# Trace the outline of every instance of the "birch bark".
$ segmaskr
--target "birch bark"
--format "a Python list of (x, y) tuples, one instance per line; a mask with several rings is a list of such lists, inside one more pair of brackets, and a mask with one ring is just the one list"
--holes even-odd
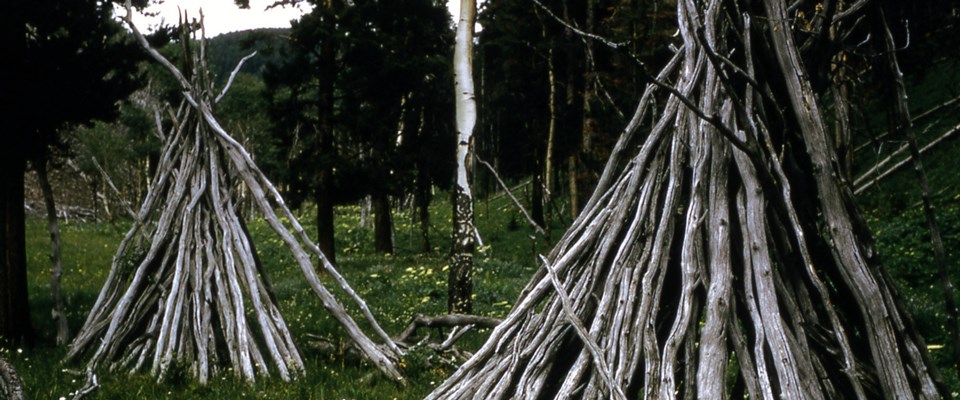
[(473, 218), (473, 197), (470, 185), (471, 181), (473, 146), (472, 138), (477, 120), (477, 110), (473, 74), (473, 43), (476, 12), (476, 0), (461, 0), (460, 13), (457, 26), (454, 59), (454, 77), (457, 139), (456, 156), (457, 168), (453, 195), (454, 221), (452, 254), (448, 282), (448, 311), (455, 313), (471, 314), (472, 308), (472, 292), (473, 256), (475, 245), (475, 228)]

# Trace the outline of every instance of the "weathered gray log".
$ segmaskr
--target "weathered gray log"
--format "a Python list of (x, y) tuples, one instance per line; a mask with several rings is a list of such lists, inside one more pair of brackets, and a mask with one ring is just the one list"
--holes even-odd
[[(855, 190), (854, 194), (859, 195), (876, 186), (880, 182), (911, 164), (912, 157), (907, 157), (902, 159), (895, 164), (884, 169), (883, 168), (896, 157), (909, 149), (909, 145), (903, 145), (889, 156), (864, 173), (856, 179), (854, 184)], [(920, 155), (926, 154), (933, 150), (936, 146), (960, 133), (960, 123), (945, 132), (938, 137), (921, 148), (916, 152)]]
[(411, 321), (400, 335), (394, 340), (399, 343), (407, 342), (415, 335), (418, 329), (423, 328), (448, 328), (468, 326), (475, 326), (481, 328), (495, 328), (501, 321), (497, 318), (481, 316), (460, 314), (448, 314), (437, 316), (429, 316), (418, 314), (411, 319)]
[(11, 400), (24, 400), (23, 385), (22, 380), (17, 372), (7, 359), (0, 354), (0, 398)]

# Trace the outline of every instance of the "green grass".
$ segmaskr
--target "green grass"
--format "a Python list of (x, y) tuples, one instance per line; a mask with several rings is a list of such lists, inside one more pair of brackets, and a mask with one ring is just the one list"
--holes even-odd
[[(420, 399), (452, 372), (451, 368), (427, 364), (423, 353), (410, 354), (404, 362), (409, 384), (401, 387), (380, 376), (372, 366), (353, 360), (319, 354), (308, 346), (307, 335), (319, 335), (340, 343), (346, 334), (319, 304), (283, 245), (261, 219), (252, 220), (249, 227), (276, 290), (281, 310), (303, 353), (308, 375), (291, 383), (264, 377), (252, 385), (222, 373), (207, 385), (200, 385), (181, 373), (159, 384), (150, 374), (100, 373), (102, 387), (93, 395), (93, 399), (189, 399), (212, 398), (249, 399)], [(433, 254), (417, 255), (419, 235), (408, 210), (395, 213), (396, 255), (377, 255), (373, 250), (371, 230), (359, 227), (360, 208), (353, 206), (340, 207), (337, 212), (338, 267), (368, 304), (386, 331), (395, 334), (402, 330), (414, 314), (442, 314), (445, 310), (447, 256), (450, 242), (450, 205), (442, 198), (431, 207)], [(917, 208), (895, 214), (873, 209), (866, 217), (877, 238), (877, 248), (907, 303), (918, 328), (931, 346), (931, 353), (951, 387), (960, 389), (960, 379), (950, 365), (950, 353), (942, 297), (922, 214)], [(491, 202), (479, 201), (476, 207), (477, 222), (485, 244), (476, 254), (475, 305), (478, 315), (504, 316), (534, 270), (534, 255), (548, 251), (548, 246), (530, 239), (531, 232), (516, 209), (503, 198)], [(61, 365), (64, 349), (53, 346), (54, 325), (49, 317), (49, 241), (44, 220), (30, 219), (27, 225), (30, 296), (34, 326), (41, 338), (34, 348), (3, 350), (22, 374), (29, 398), (41, 399), (67, 397), (82, 385), (83, 377), (69, 372), (83, 369), (81, 364)], [(63, 224), (64, 291), (71, 328), (78, 329), (103, 284), (114, 250), (129, 225), (70, 221)], [(939, 215), (949, 260), (956, 260), (960, 249), (960, 195), (942, 202)], [(477, 348), (489, 332), (479, 331), (464, 338), (459, 345), (468, 351)], [(312, 233), (312, 217), (309, 212), (302, 218)], [(324, 283), (332, 289), (335, 285), (327, 277)], [(957, 274), (955, 261), (950, 273)], [(357, 316), (356, 307), (347, 305)]]
[[(303, 279), (289, 252), (261, 218), (248, 223), (257, 248), (275, 288), (282, 313), (300, 348), (306, 364), (307, 376), (289, 383), (276, 378), (262, 378), (253, 384), (244, 383), (228, 374), (219, 374), (209, 385), (200, 385), (182, 373), (160, 383), (147, 373), (100, 373), (101, 385), (91, 399), (196, 399), (201, 398), (268, 399), (420, 399), (452, 372), (450, 368), (426, 364), (424, 354), (412, 353), (403, 361), (409, 384), (401, 387), (377, 374), (372, 366), (354, 360), (320, 354), (307, 345), (307, 335), (318, 335), (339, 343), (347, 336), (333, 318), (328, 315)], [(374, 252), (372, 231), (359, 227), (360, 207), (346, 206), (337, 208), (337, 262), (341, 272), (370, 307), (387, 333), (398, 334), (415, 314), (438, 315), (446, 311), (446, 283), (450, 236), (450, 205), (442, 194), (432, 206), (431, 254), (417, 254), (419, 234), (408, 209), (395, 212), (396, 254), (381, 255)], [(531, 230), (525, 226), (521, 215), (506, 198), (477, 202), (476, 219), (484, 244), (475, 255), (475, 314), (503, 317), (535, 269), (535, 254), (549, 250), (546, 245), (530, 240)], [(82, 385), (84, 378), (71, 372), (82, 370), (82, 363), (60, 364), (66, 351), (53, 345), (55, 328), (50, 318), (49, 265), (49, 239), (44, 219), (30, 219), (27, 223), (28, 277), (33, 322), (40, 339), (34, 348), (5, 350), (23, 378), (29, 399), (67, 398)], [(64, 221), (61, 227), (63, 239), (63, 291), (70, 325), (75, 334), (86, 316), (106, 278), (114, 251), (130, 223), (117, 224)], [(489, 332), (481, 331), (466, 335), (458, 345), (465, 350), (477, 349)], [(347, 299), (328, 276), (323, 281), (341, 300)], [(314, 232), (310, 210), (300, 218), (308, 232)], [(345, 304), (363, 327), (356, 306)]]
[[(874, 232), (877, 247), (885, 267), (889, 271), (909, 309), (916, 326), (927, 342), (930, 353), (950, 387), (960, 393), (960, 377), (957, 370), (951, 366), (952, 347), (949, 338), (942, 287), (933, 254), (929, 233), (923, 213), (919, 208), (913, 208), (895, 216), (878, 217), (879, 212), (868, 213), (867, 220)], [(954, 282), (959, 272), (957, 261), (960, 256), (960, 194), (950, 202), (944, 202), (938, 210), (937, 217), (947, 255), (949, 272)]]
[[(877, 241), (877, 248), (886, 269), (893, 278), (912, 315), (913, 320), (930, 347), (930, 353), (950, 387), (956, 392), (960, 392), (960, 374), (951, 364), (952, 347), (948, 338), (943, 292), (929, 237), (929, 230), (922, 212), (920, 192), (915, 171), (908, 165), (857, 198)], [(960, 176), (957, 172), (957, 156), (960, 152), (960, 140), (955, 137), (940, 145), (922, 158), (947, 254), (949, 273), (955, 283), (960, 270), (957, 260), (960, 255)], [(956, 59), (946, 59), (930, 66), (923, 75), (908, 76), (907, 86), (911, 111), (914, 116), (960, 95), (960, 68)], [(914, 128), (921, 146), (960, 123), (956, 105), (918, 123)], [(866, 170), (904, 144), (903, 138), (892, 138), (870, 147), (857, 155), (857, 169)], [(871, 127), (875, 134), (886, 130), (885, 110), (878, 104), (871, 104), (868, 113), (872, 116)], [(931, 123), (933, 128), (923, 133)]]

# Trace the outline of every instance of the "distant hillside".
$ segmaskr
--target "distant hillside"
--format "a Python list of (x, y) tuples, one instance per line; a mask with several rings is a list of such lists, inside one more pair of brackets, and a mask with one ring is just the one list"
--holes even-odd
[(259, 77), (263, 70), (264, 66), (271, 62), (276, 63), (282, 59), (282, 48), (287, 45), (287, 37), (290, 29), (280, 28), (265, 28), (259, 29), (233, 32), (220, 35), (208, 40), (208, 47), (209, 60), (216, 76), (218, 85), (223, 84), (239, 61), (245, 56), (256, 50), (258, 54), (253, 58), (245, 62), (241, 71)]

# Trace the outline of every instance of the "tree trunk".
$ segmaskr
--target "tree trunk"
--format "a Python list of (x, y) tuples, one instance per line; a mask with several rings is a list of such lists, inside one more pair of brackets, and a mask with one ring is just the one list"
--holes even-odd
[[(597, 102), (597, 73), (595, 63), (595, 45), (593, 41), (586, 41), (584, 48), (586, 62), (583, 64), (582, 111), (581, 141), (578, 154), (576, 192), (577, 203), (582, 205), (592, 191), (596, 181), (593, 175), (598, 161), (597, 150), (598, 145), (596, 141), (598, 137), (596, 112), (594, 108)], [(596, 32), (596, 0), (586, 0), (585, 7), (584, 23), (587, 32)]]
[[(597, 98), (596, 71), (594, 63), (595, 46), (592, 41), (586, 41), (583, 46), (583, 57), (577, 57), (572, 51), (567, 53), (566, 111), (570, 116), (566, 123), (571, 125), (575, 146), (567, 157), (567, 174), (571, 217), (575, 219), (581, 211), (596, 182), (592, 169), (596, 160), (597, 121), (594, 108)], [(596, 27), (596, 9), (597, 5), (595, 0), (588, 0), (582, 3), (563, 3), (563, 18), (575, 25), (585, 26), (586, 32), (594, 32)], [(569, 27), (564, 33), (571, 41), (580, 41)]]
[(456, 158), (457, 168), (453, 193), (453, 243), (448, 282), (448, 310), (453, 313), (472, 314), (472, 289), (473, 259), (475, 243), (475, 231), (473, 215), (473, 197), (471, 189), (472, 174), (468, 167), (473, 158), (473, 135), (477, 118), (477, 110), (474, 87), (473, 70), (473, 42), (476, 13), (476, 0), (460, 0), (460, 14), (457, 26), (455, 51), (453, 60), (455, 93), (456, 125), (458, 136)]
[(317, 204), (317, 214), (316, 218), (317, 228), (317, 243), (327, 258), (332, 262), (336, 262), (335, 254), (334, 235), (334, 203), (332, 197), (332, 189), (331, 180), (332, 170), (326, 167), (322, 167), (318, 174), (317, 180), (318, 184), (318, 188), (315, 194), (315, 200)]
[[(317, 76), (318, 85), (317, 90), (317, 142), (318, 156), (328, 158), (335, 151), (334, 140), (334, 84), (337, 72), (336, 61), (337, 44), (334, 33), (325, 36), (322, 42), (319, 57)], [(333, 187), (333, 165), (327, 161), (317, 172), (316, 184), (314, 199), (317, 206), (317, 214), (316, 218), (318, 234), (317, 242), (324, 254), (330, 261), (335, 263), (335, 238)], [(325, 0), (320, 3), (327, 10), (325, 17), (334, 19), (341, 0)]]
[(421, 253), (426, 254), (431, 253), (432, 249), (429, 235), (430, 229), (430, 213), (429, 206), (432, 200), (432, 190), (425, 163), (418, 161), (417, 171), (416, 188), (414, 199), (420, 233)]
[[(575, 143), (583, 141), (583, 103), (587, 99), (583, 96), (584, 84), (584, 72), (578, 70), (580, 64), (573, 52), (567, 51), (566, 56), (566, 63), (565, 102), (564, 106), (567, 117), (564, 124), (572, 137), (570, 140)], [(581, 161), (582, 148), (577, 147), (570, 149), (567, 158), (567, 186), (570, 204), (570, 213), (571, 219), (576, 219), (582, 208), (582, 198), (583, 190), (580, 184), (583, 167)], [(570, 9), (579, 4), (575, 3), (562, 2), (563, 18), (576, 24), (579, 19), (575, 17), (575, 11)], [(573, 41), (577, 40), (572, 30), (568, 28), (564, 32), (565, 41)]]
[[(3, 143), (0, 147), (0, 347), (29, 344), (33, 337), (29, 308), (25, 243), (24, 194), (25, 153), (33, 139), (27, 137), (38, 133), (30, 128), (30, 122), (23, 116), (35, 114), (23, 112), (29, 105), (22, 101), (28, 90), (36, 90), (15, 77), (26, 76), (29, 71), (24, 71), (25, 63), (12, 61), (5, 64), (4, 70), (8, 75), (0, 85), (0, 110), (4, 115)], [(28, 41), (22, 39), (28, 34), (28, 25), (20, 3), (16, 3), (0, 14), (0, 37), (5, 42), (4, 57), (10, 60), (24, 60)]]
[(530, 212), (532, 221), (537, 225), (541, 227), (545, 226), (544, 199), (544, 194), (543, 179), (541, 173), (542, 168), (536, 168), (531, 183), (531, 201)]
[(576, 153), (568, 155), (567, 159), (567, 178), (570, 206), (571, 219), (576, 219), (581, 210), (580, 198), (579, 195), (580, 192), (578, 175), (580, 170), (579, 163), (579, 155)]
[(885, 91), (891, 123), (889, 130), (894, 136), (906, 139), (921, 195), (924, 213), (928, 228), (943, 292), (947, 326), (951, 340), (951, 346), (954, 367), (960, 366), (960, 328), (952, 281), (934, 205), (930, 195), (928, 183), (907, 102), (907, 93), (903, 77), (896, 54), (896, 46), (883, 12), (878, 8), (873, 12), (874, 34), (882, 39), (882, 45), (878, 45), (882, 57), (877, 59), (881, 78), (890, 82)]
[(51, 241), (51, 252), (50, 257), (52, 265), (51, 269), (50, 286), (53, 305), (51, 313), (57, 329), (56, 343), (60, 346), (66, 345), (69, 340), (69, 326), (64, 310), (61, 286), (61, 279), (63, 271), (61, 259), (61, 241), (59, 225), (53, 192), (49, 180), (46, 161), (39, 161), (34, 164), (46, 207), (48, 227)]
[(373, 212), (375, 217), (374, 226), (375, 250), (380, 253), (394, 253), (392, 217), (389, 196), (385, 194), (378, 194), (373, 196), (372, 204)]
[[(427, 399), (648, 398), (698, 398), (805, 399), (930, 399), (950, 397), (873, 252), (871, 238), (847, 184), (843, 181), (819, 103), (793, 36), (795, 31), (784, 0), (755, 1), (677, 1), (680, 48), (656, 78), (643, 71), (641, 78), (648, 82), (635, 114), (617, 142), (595, 190), (581, 212), (484, 345)], [(641, 146), (631, 145), (645, 115), (655, 109), (658, 115)], [(850, 20), (825, 25), (842, 32), (853, 27)], [(719, 57), (735, 53), (735, 61)]]
[(360, 210), (359, 227), (365, 229), (369, 227), (372, 204), (371, 197), (370, 195), (366, 195), (359, 202), (360, 206)]
[[(552, 230), (552, 225), (553, 213), (552, 206), (555, 162), (554, 159), (557, 116), (556, 105), (555, 60), (552, 44), (548, 51), (547, 59), (549, 94), (548, 104), (549, 114), (548, 132), (546, 150), (544, 157), (544, 183), (543, 207), (545, 208), (543, 226), (545, 230), (546, 241), (550, 239)], [(546, 29), (544, 28), (544, 35), (546, 38)]]
[(0, 226), (2, 230), (0, 234), (0, 340), (9, 346), (29, 344), (33, 339), (28, 298), (25, 239), (24, 188), (25, 160), (10, 153), (9, 156), (0, 161)]

